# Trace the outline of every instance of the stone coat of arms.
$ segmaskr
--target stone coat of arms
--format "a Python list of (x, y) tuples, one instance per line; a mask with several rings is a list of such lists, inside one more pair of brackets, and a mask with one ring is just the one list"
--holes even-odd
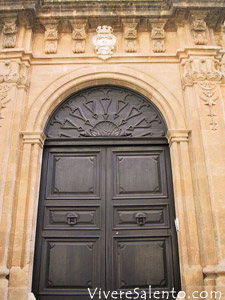
[(112, 56), (113, 55), (113, 51), (115, 47), (117, 38), (112, 34), (113, 30), (112, 27), (108, 26), (98, 26), (96, 30), (97, 34), (93, 37), (93, 42), (95, 49), (96, 53), (100, 59), (106, 60)]

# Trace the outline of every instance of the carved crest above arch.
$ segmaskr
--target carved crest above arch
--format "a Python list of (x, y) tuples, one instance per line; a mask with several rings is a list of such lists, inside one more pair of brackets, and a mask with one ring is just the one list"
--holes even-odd
[(166, 135), (166, 125), (160, 113), (157, 109), (149, 100), (133, 91), (126, 88), (115, 86), (96, 86), (98, 87), (89, 88), (72, 95), (63, 102), (52, 114), (46, 126), (45, 131), (47, 138), (71, 138), (94, 137), (161, 137)]

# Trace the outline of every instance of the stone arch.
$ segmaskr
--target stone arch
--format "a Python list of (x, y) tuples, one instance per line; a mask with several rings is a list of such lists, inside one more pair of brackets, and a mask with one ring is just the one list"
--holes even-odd
[[(16, 241), (15, 256), (19, 252), (25, 251), (24, 258), (24, 264), (28, 266), (27, 277), (23, 274), (24, 280), (28, 280), (29, 290), (31, 287), (31, 282), (33, 267), (34, 241), (36, 229), (36, 223), (39, 188), (39, 184), (34, 191), (29, 188), (29, 185), (40, 181), (41, 160), (44, 137), (43, 131), (46, 123), (49, 117), (57, 106), (65, 99), (72, 94), (85, 88), (106, 84), (127, 87), (138, 92), (153, 102), (165, 119), (167, 124), (168, 130), (167, 137), (170, 144), (176, 213), (179, 219), (181, 229), (178, 235), (178, 243), (180, 255), (180, 261), (182, 288), (187, 291), (192, 286), (196, 286), (201, 280), (202, 269), (200, 265), (196, 217), (192, 183), (190, 155), (188, 141), (190, 132), (187, 128), (182, 104), (162, 83), (148, 75), (135, 69), (123, 66), (114, 66), (105, 64), (93, 67), (85, 67), (79, 70), (73, 71), (57, 79), (41, 92), (28, 109), (24, 129), (22, 133), (24, 146), (22, 153), (21, 166), (24, 178), (31, 178), (32, 182), (21, 180), (18, 196), (18, 202), (22, 205), (24, 197), (26, 198), (30, 208), (31, 215), (27, 224), (22, 224), (26, 227), (27, 232), (26, 236), (27, 246), (25, 250), (20, 247), (24, 238), (19, 231), (16, 234)], [(191, 256), (196, 259), (190, 263), (187, 249), (191, 249)], [(34, 157), (28, 167), (27, 163), (28, 157)], [(29, 293), (28, 299), (35, 299), (32, 293)], [(20, 222), (22, 216), (18, 214), (16, 221)], [(186, 209), (191, 212), (187, 216), (185, 212)], [(187, 185), (188, 189), (181, 188), (183, 185)], [(194, 276), (190, 277), (189, 274), (194, 271)], [(189, 227), (188, 224), (192, 224), (192, 231)], [(20, 272), (26, 272), (25, 268)], [(14, 267), (17, 273), (17, 267)], [(24, 192), (27, 191), (25, 196)]]
[(97, 85), (108, 84), (118, 85), (130, 88), (142, 94), (152, 101), (163, 115), (167, 123), (168, 129), (186, 129), (186, 126), (182, 107), (178, 100), (165, 86), (155, 79), (146, 74), (131, 68), (122, 66), (104, 66), (88, 67), (73, 71), (59, 78), (52, 83), (43, 91), (39, 95), (29, 109), (25, 130), (28, 131), (42, 131), (46, 123), (49, 116), (59, 103), (71, 94), (82, 89)]

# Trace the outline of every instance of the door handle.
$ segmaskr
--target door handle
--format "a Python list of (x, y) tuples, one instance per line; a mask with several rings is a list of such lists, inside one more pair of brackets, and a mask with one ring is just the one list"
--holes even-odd
[(77, 223), (78, 215), (76, 214), (71, 213), (67, 215), (67, 221), (68, 225), (76, 225)]
[(135, 215), (136, 221), (139, 226), (141, 226), (145, 225), (146, 219), (146, 214), (142, 212), (138, 213)]

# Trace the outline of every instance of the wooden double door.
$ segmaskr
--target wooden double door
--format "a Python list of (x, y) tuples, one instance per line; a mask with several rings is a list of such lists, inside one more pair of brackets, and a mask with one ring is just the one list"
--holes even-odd
[[(37, 232), (33, 279), (33, 292), (38, 300), (82, 300), (91, 299), (89, 292), (96, 293), (94, 299), (105, 299), (103, 294), (100, 298), (99, 291), (134, 291), (145, 291), (148, 296), (154, 299), (153, 295), (148, 295), (151, 285), (151, 292), (179, 290), (179, 265), (176, 233), (174, 225), (175, 216), (169, 152), (167, 145), (95, 146), (47, 146), (44, 151)], [(171, 297), (161, 299), (175, 299)]]

